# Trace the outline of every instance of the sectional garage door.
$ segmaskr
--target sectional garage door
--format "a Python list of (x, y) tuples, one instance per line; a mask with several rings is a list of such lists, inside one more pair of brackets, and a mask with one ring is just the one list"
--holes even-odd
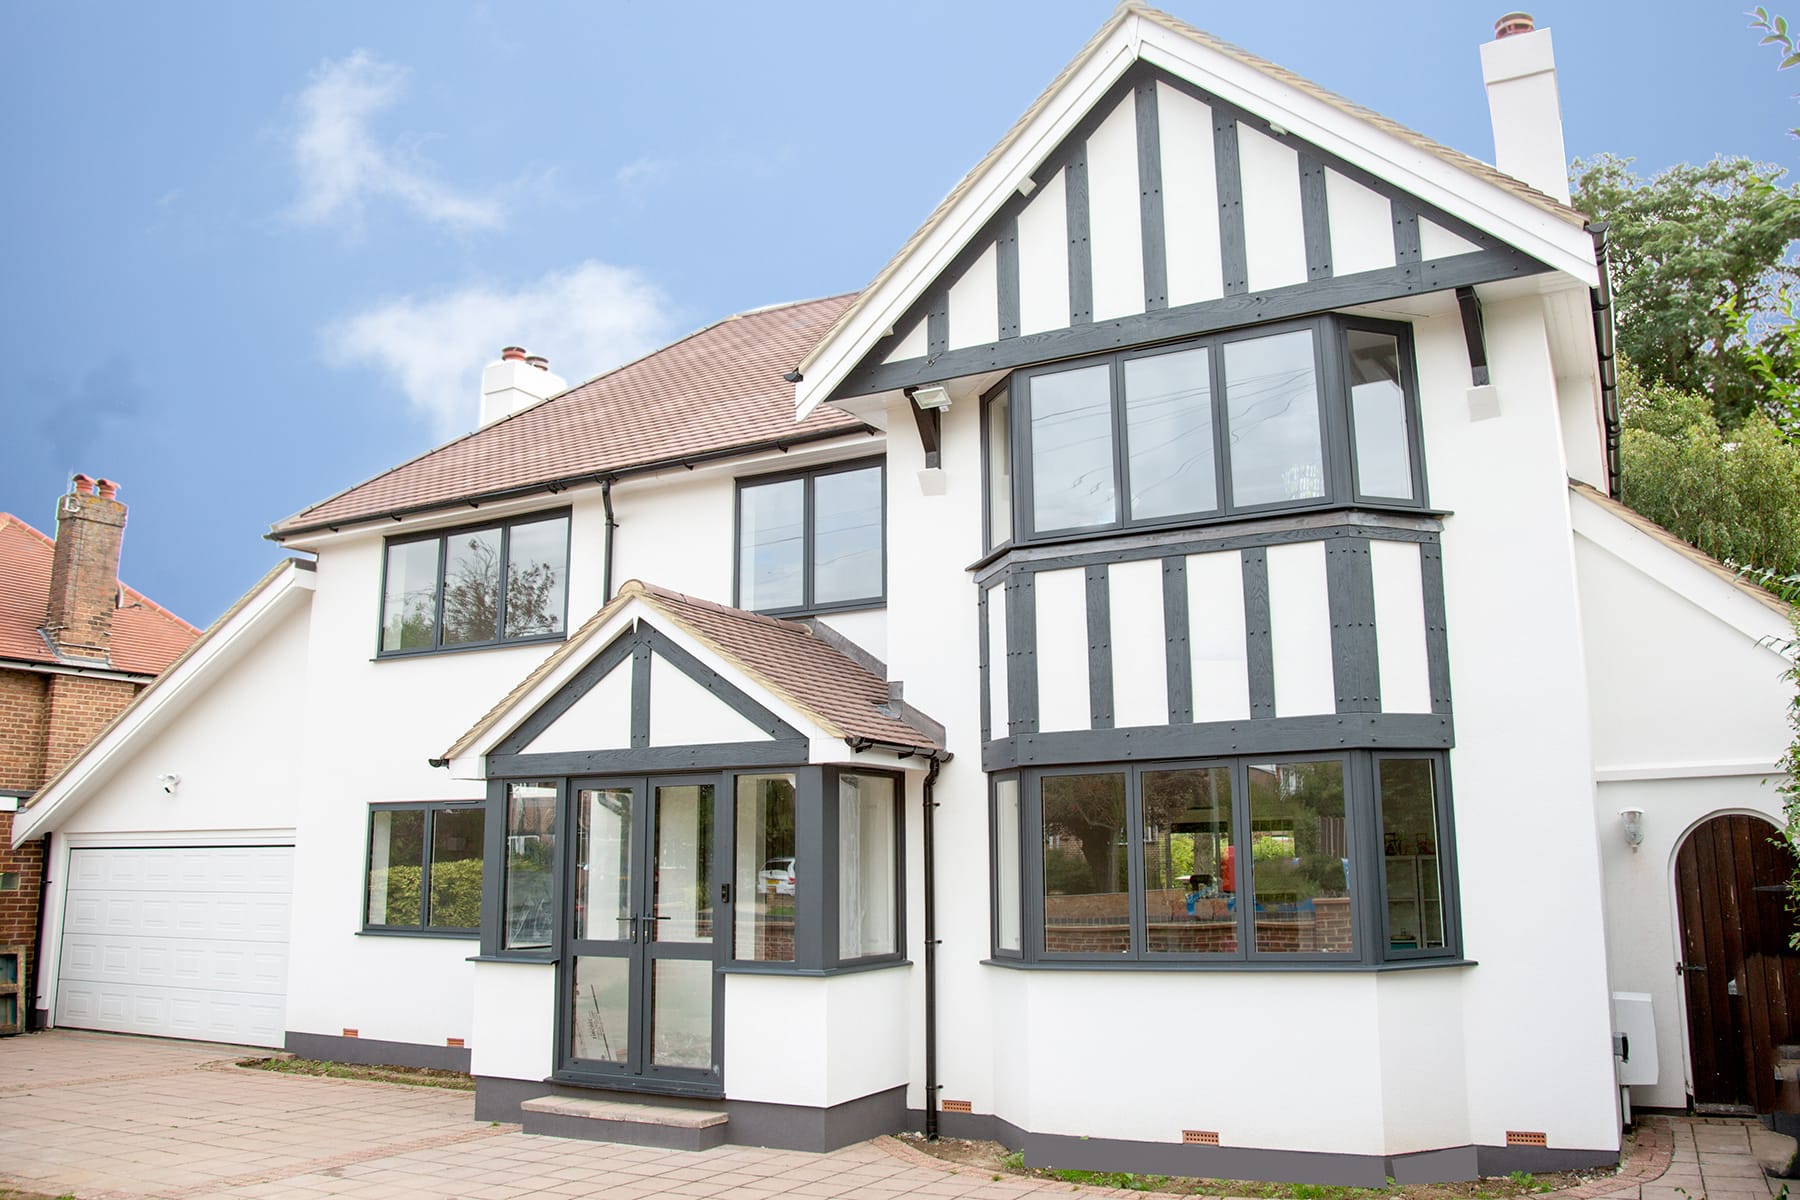
[(283, 1042), (293, 851), (291, 846), (231, 847), (81, 848), (72, 850), (63, 924), (54, 1020), (58, 1026), (276, 1047)]

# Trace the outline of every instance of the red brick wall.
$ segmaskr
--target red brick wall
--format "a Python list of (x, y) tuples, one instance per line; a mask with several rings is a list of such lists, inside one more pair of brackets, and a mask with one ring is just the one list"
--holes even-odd
[(23, 671), (0, 671), (0, 790), (33, 791), (46, 779), (44, 755), (46, 741), (47, 693), (48, 676)]
[(35, 942), (42, 877), (44, 844), (41, 838), (32, 840), (15, 850), (10, 847), (14, 814), (0, 811), (0, 874), (16, 873), (18, 877), (16, 889), (0, 890), (0, 945), (19, 945), (32, 946)]
[(138, 688), (130, 682), (68, 675), (50, 676), (48, 700), (48, 725), (44, 758), (46, 777), (58, 770), (79, 752), (135, 695)]

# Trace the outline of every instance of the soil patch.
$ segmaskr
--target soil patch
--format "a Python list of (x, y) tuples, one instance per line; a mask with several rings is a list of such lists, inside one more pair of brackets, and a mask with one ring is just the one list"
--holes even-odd
[[(425, 1086), (474, 1092), (476, 1084), (473, 1078), (465, 1073), (437, 1069), (395, 1066), (349, 1064), (283, 1056), (238, 1060), (238, 1067), (307, 1076)], [(0, 1200), (7, 1200), (4, 1194), (0, 1194)]]

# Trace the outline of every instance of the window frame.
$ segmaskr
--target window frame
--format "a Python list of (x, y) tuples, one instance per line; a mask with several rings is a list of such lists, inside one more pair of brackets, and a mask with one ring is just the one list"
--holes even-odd
[[(405, 658), (566, 640), (568, 632), (569, 574), (572, 563), (573, 524), (572, 508), (562, 508), (384, 538), (382, 545), (375, 658), (380, 659)], [(559, 630), (554, 632), (506, 638), (506, 584), (514, 527), (560, 518), (565, 521), (563, 552), (563, 599)], [(499, 588), (496, 607), (496, 628), (500, 636), (496, 639), (445, 645), (442, 640), (447, 546), (451, 538), (492, 528), (500, 533)], [(387, 581), (393, 547), (436, 540), (437, 546), (432, 644), (428, 646), (390, 649), (384, 647), (387, 609)]]
[[(365, 840), (365, 861), (361, 881), (361, 933), (371, 935), (467, 940), (479, 940), (482, 934), (480, 908), (474, 926), (435, 926), (427, 923), (433, 856), (435, 813), (440, 810), (476, 810), (482, 814), (482, 852), (477, 860), (481, 865), (481, 893), (483, 906), (488, 886), (488, 803), (485, 799), (476, 799), (376, 802), (369, 803)], [(415, 924), (384, 924), (369, 922), (369, 883), (373, 868), (373, 841), (375, 818), (379, 812), (424, 811), (421, 874), (419, 888), (419, 922)]]
[[(796, 480), (803, 482), (802, 551), (802, 602), (796, 605), (748, 610), (763, 615), (787, 618), (825, 613), (859, 611), (885, 607), (888, 576), (888, 545), (887, 538), (888, 498), (885, 456), (878, 455), (834, 462), (806, 468), (739, 477), (734, 482), (732, 541), (732, 606), (744, 608), (742, 591), (743, 547), (743, 495), (746, 489)], [(881, 504), (880, 533), (881, 578), (879, 592), (871, 597), (815, 604), (815, 480), (821, 477), (873, 468), (878, 471)]]
[[(824, 769), (821, 795), (823, 823), (823, 877), (830, 879), (830, 894), (824, 902), (823, 961), (825, 970), (884, 965), (906, 960), (906, 862), (905, 821), (906, 779), (904, 772), (862, 767), (831, 766)], [(892, 786), (892, 833), (894, 849), (894, 949), (890, 952), (846, 958), (842, 956), (840, 939), (842, 871), (840, 814), (838, 804), (838, 779), (844, 775), (888, 778)], [(801, 813), (796, 812), (797, 828)]]
[[(1414, 340), (1410, 324), (1356, 316), (1324, 314), (1217, 332), (1195, 338), (1034, 365), (1014, 370), (983, 394), (981, 408), (983, 543), (987, 554), (1022, 545), (1059, 542), (1109, 534), (1200, 526), (1273, 513), (1300, 513), (1353, 506), (1414, 511), (1429, 510)], [(1233, 494), (1225, 355), (1227, 345), (1305, 330), (1312, 333), (1324, 495), (1304, 500), (1238, 504)], [(1130, 514), (1130, 454), (1126, 420), (1125, 364), (1133, 360), (1206, 348), (1208, 353), (1215, 505), (1204, 511), (1139, 519)], [(1091, 525), (1041, 530), (1035, 527), (1035, 471), (1031, 433), (1031, 383), (1035, 378), (1106, 364), (1111, 379), (1111, 459), (1115, 492), (1112, 520)], [(1359, 489), (1348, 381), (1348, 330), (1393, 335), (1398, 341), (1414, 499), (1364, 496)], [(1012, 522), (1008, 537), (995, 541), (988, 495), (992, 485), (988, 409), (993, 397), (1008, 394), (1012, 463)]]
[[(1460, 895), (1447, 752), (1439, 750), (1358, 750), (1305, 751), (1206, 758), (1155, 759), (1008, 770), (989, 774), (990, 964), (1021, 968), (1147, 970), (1362, 970), (1463, 963)], [(1254, 946), (1255, 861), (1249, 848), (1251, 823), (1248, 772), (1251, 766), (1338, 761), (1344, 773), (1347, 867), (1345, 888), (1351, 902), (1351, 951), (1341, 953), (1259, 950)], [(1228, 767), (1232, 783), (1232, 845), (1243, 853), (1235, 869), (1237, 950), (1204, 952), (1154, 951), (1148, 947), (1143, 774), (1167, 771), (1208, 769)], [(1057, 953), (1044, 950), (1045, 920), (1042, 780), (1053, 777), (1119, 773), (1126, 775), (1126, 836), (1129, 846), (1130, 949), (1124, 954)], [(1381, 831), (1378, 764), (1389, 759), (1426, 760), (1432, 764), (1445, 946), (1437, 949), (1391, 950), (1387, 930), (1388, 897)], [(1017, 779), (1020, 787), (1019, 855), (1020, 950), (1002, 950), (998, 944), (1000, 890), (997, 783), (1003, 779)]]

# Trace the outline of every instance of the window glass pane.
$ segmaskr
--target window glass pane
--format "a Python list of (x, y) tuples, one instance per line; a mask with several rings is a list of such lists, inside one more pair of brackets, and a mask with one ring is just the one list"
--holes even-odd
[(1042, 781), (1043, 836), (1044, 948), (1047, 953), (1127, 953), (1130, 949), (1129, 867), (1123, 844), (1126, 827), (1126, 782), (1123, 773), (1044, 777)]
[(437, 598), (439, 540), (430, 540), (388, 545), (381, 648), (384, 652), (434, 646)]
[(579, 789), (576, 800), (576, 849), (573, 927), (577, 939), (624, 942), (631, 935), (633, 862), (632, 855), (632, 827), (634, 816), (634, 793), (630, 788)]
[(712, 891), (710, 870), (713, 835), (714, 787), (709, 784), (657, 786), (656, 795), (654, 871), (650, 882), (654, 892), (649, 936), (659, 942), (705, 943), (713, 940)]
[(1329, 761), (1249, 766), (1250, 818), (1249, 843), (1253, 888), (1253, 948), (1260, 953), (1350, 953), (1352, 949), (1352, 908), (1347, 884), (1349, 848), (1342, 763)]
[(565, 621), (568, 547), (568, 517), (557, 518), (515, 525), (508, 530), (506, 613), (506, 636), (510, 638), (562, 633)]
[(1398, 339), (1390, 335), (1358, 330), (1347, 331), (1353, 429), (1359, 488), (1361, 495), (1411, 500), (1414, 496), (1410, 459), (1405, 398), (1401, 381)]
[(1378, 764), (1387, 900), (1387, 927), (1390, 948), (1398, 950), (1442, 949), (1445, 941), (1433, 765), (1430, 759), (1383, 759)]
[(794, 926), (797, 880), (795, 854), (795, 777), (791, 775), (739, 776), (737, 783), (735, 830), (736, 859), (735, 958), (750, 961), (794, 961)]
[(1116, 520), (1111, 401), (1111, 367), (1101, 365), (1038, 376), (1030, 380), (1033, 508), (1033, 528), (1039, 532), (1104, 524)]
[(658, 1066), (706, 1069), (712, 1065), (712, 1012), (714, 969), (711, 960), (661, 959), (654, 962), (652, 987), (651, 1038), (651, 1062)]
[(1008, 542), (1012, 536), (1012, 493), (1009, 395), (1003, 390), (989, 400), (987, 413), (988, 458), (987, 465), (988, 509), (988, 544), (990, 548)]
[(438, 928), (473, 929), (479, 928), (485, 812), (473, 806), (433, 810), (427, 925)]
[(1020, 911), (1022, 894), (1019, 825), (1019, 781), (1013, 777), (995, 781), (996, 822), (996, 856), (995, 901), (997, 909), (996, 949), (1017, 951), (1021, 950)]
[(1323, 497), (1325, 490), (1317, 382), (1311, 330), (1301, 331), (1229, 343), (1223, 348), (1233, 504), (1239, 507)]
[(1141, 519), (1211, 511), (1217, 507), (1209, 354), (1203, 349), (1126, 360), (1125, 367), (1125, 407), (1131, 517)]
[(449, 645), (497, 641), (501, 537), (498, 527), (452, 534), (446, 540), (446, 556), (442, 644)]
[(890, 777), (841, 774), (838, 781), (839, 855), (839, 957), (845, 960), (895, 953), (897, 942), (897, 853), (894, 811), (894, 783)]
[(511, 783), (508, 788), (506, 823), (506, 871), (504, 893), (504, 946), (509, 949), (548, 948), (551, 936), (554, 868), (557, 836), (557, 789), (553, 783)]
[(1144, 772), (1141, 777), (1143, 811), (1147, 949), (1153, 952), (1194, 953), (1232, 952), (1239, 949), (1230, 768), (1213, 768)]
[(574, 960), (570, 1014), (571, 1056), (577, 1059), (613, 1063), (626, 1062), (631, 1038), (629, 1027), (631, 959), (624, 957), (579, 957)]
[(425, 812), (421, 809), (376, 810), (372, 813), (366, 921), (369, 925), (419, 926), (421, 919), (421, 882), (424, 847)]
[(803, 605), (804, 507), (804, 480), (797, 479), (743, 488), (740, 493), (739, 607), (754, 610), (794, 607)]
[(883, 507), (881, 467), (819, 475), (814, 478), (814, 604), (826, 604), (881, 597), (883, 588)]

